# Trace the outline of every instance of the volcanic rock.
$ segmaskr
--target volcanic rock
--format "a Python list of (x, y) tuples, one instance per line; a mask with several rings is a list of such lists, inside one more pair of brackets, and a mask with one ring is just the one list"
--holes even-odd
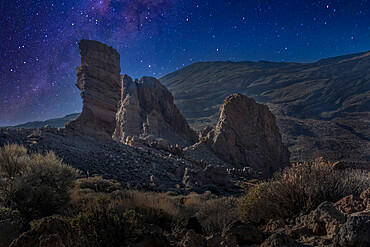
[(346, 196), (348, 197), (343, 198), (337, 202), (335, 203), (340, 206), (342, 211), (347, 214), (351, 214), (353, 213), (362, 211), (366, 209), (366, 208), (363, 204), (363, 199), (362, 199), (359, 197), (352, 195)]
[(339, 232), (336, 237), (336, 242), (339, 246), (352, 247), (356, 247), (354, 246), (361, 247), (370, 246), (370, 216), (351, 216), (348, 220), (341, 228)]
[(225, 231), (224, 234), (225, 239), (229, 242), (233, 244), (242, 245), (248, 245), (257, 244), (261, 242), (262, 240), (262, 235), (260, 231), (255, 226), (251, 224), (248, 224), (238, 221), (229, 226)]
[(83, 109), (81, 115), (76, 119), (66, 124), (66, 127), (73, 129), (85, 134), (102, 139), (110, 140), (116, 125), (115, 117), (118, 109), (118, 104), (121, 98), (120, 65), (120, 55), (115, 49), (99, 42), (88, 40), (81, 40), (79, 43), (79, 49), (81, 56), (81, 65), (77, 70), (77, 86), (81, 91), (81, 97), (83, 101)]
[(282, 139), (277, 126), (275, 116), (269, 111), (268, 107), (257, 103), (255, 100), (241, 94), (233, 94), (226, 99), (220, 109), (220, 116), (217, 126), (209, 133), (203, 142), (210, 147), (216, 155), (226, 162), (235, 167), (239, 168), (248, 166), (259, 172), (264, 176), (272, 175), (276, 171), (284, 167), (289, 165), (289, 150), (282, 144)]
[(187, 146), (197, 142), (198, 138), (195, 132), (189, 126), (174, 103), (172, 94), (156, 79), (152, 77), (144, 77), (140, 80), (133, 81), (131, 77), (124, 75), (122, 78), (122, 97), (120, 103), (120, 107), (117, 113), (116, 118), (117, 125), (113, 136), (115, 140), (127, 143), (128, 137), (137, 136), (144, 138), (150, 136), (166, 140), (169, 144), (174, 145), (178, 144), (182, 146)]

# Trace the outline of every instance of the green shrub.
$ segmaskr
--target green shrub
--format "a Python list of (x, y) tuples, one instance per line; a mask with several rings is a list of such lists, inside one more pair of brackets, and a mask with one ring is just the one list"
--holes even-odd
[(125, 246), (138, 236), (140, 235), (143, 229), (142, 217), (133, 210), (128, 210), (122, 211), (105, 198), (100, 198), (96, 206), (85, 209), (72, 219), (71, 226), (72, 224), (72, 237), (71, 241), (73, 246), (87, 246), (91, 247), (98, 246), (104, 247), (105, 246)]
[(239, 210), (242, 216), (250, 220), (257, 221), (261, 219), (268, 220), (272, 218), (283, 218), (295, 216), (302, 212), (306, 213), (314, 209), (320, 204), (325, 201), (335, 202), (348, 195), (358, 195), (364, 190), (370, 186), (370, 177), (368, 172), (359, 170), (337, 170), (333, 168), (332, 164), (323, 162), (317, 162), (312, 164), (296, 164), (291, 167), (284, 170), (269, 181), (261, 183), (250, 189), (240, 201), (239, 206)]
[(73, 181), (79, 176), (79, 172), (75, 169), (66, 165), (52, 152), (47, 152), (46, 155), (36, 154), (28, 155), (27, 151), (24, 147), (16, 145), (5, 145), (0, 151), (0, 205), (10, 208), (14, 210), (18, 210), (22, 216), (28, 221), (57, 213), (61, 207), (65, 205), (68, 201), (68, 190)]

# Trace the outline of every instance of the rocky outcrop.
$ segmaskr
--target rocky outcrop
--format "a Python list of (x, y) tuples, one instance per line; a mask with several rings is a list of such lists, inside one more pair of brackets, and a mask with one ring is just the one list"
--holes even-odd
[(261, 246), (341, 246), (345, 247), (364, 246), (370, 246), (370, 216), (367, 210), (353, 213), (354, 211), (364, 209), (359, 206), (365, 202), (369, 192), (369, 188), (362, 193), (360, 197), (349, 196), (344, 198), (336, 203), (326, 202), (321, 203), (316, 209), (305, 215), (301, 215), (294, 219), (290, 219), (270, 221), (267, 225), (260, 227), (264, 234), (269, 237), (265, 240)]
[(172, 145), (178, 144), (182, 146), (186, 146), (195, 143), (198, 139), (197, 135), (189, 126), (174, 103), (172, 94), (156, 79), (152, 77), (144, 77), (140, 80), (134, 80), (125, 74), (122, 78), (122, 98), (120, 102), (120, 107), (117, 113), (116, 118), (117, 125), (114, 134), (114, 139), (126, 143), (129, 137), (137, 136), (144, 138), (150, 136), (157, 138), (162, 138)]
[(256, 101), (241, 94), (233, 94), (226, 99), (221, 107), (219, 120), (217, 126), (204, 138), (202, 142), (209, 146), (214, 153), (223, 160), (233, 166), (239, 168), (248, 166), (259, 172), (264, 176), (268, 176), (282, 168), (289, 165), (289, 150), (282, 144), (282, 139), (277, 126), (275, 116), (269, 111), (268, 107), (261, 104), (256, 103)]
[(81, 40), (79, 43), (79, 49), (81, 56), (81, 65), (77, 70), (77, 74), (78, 80), (76, 85), (81, 91), (81, 97), (83, 101), (83, 109), (81, 115), (76, 119), (66, 124), (66, 127), (73, 129), (85, 134), (102, 139), (110, 140), (116, 125), (115, 117), (118, 109), (118, 104), (121, 98), (120, 65), (120, 55), (115, 49), (99, 42), (88, 40)]
[(76, 119), (66, 124), (66, 127), (80, 132), (93, 137), (105, 140), (112, 140), (112, 138), (123, 143), (127, 143), (127, 138), (138, 137), (143, 138), (147, 141), (154, 140), (160, 138), (164, 139), (171, 145), (176, 146), (176, 144), (183, 146), (187, 146), (196, 143), (198, 138), (195, 132), (190, 128), (185, 119), (174, 104), (172, 94), (157, 79), (150, 77), (144, 77), (140, 80), (133, 81), (128, 75), (120, 76), (120, 55), (115, 49), (99, 42), (88, 40), (81, 40), (79, 44), (81, 59), (81, 65), (77, 70), (78, 81), (77, 86), (81, 91), (81, 95), (83, 102), (83, 109), (81, 115)]
[(258, 228), (251, 224), (248, 224), (238, 221), (229, 226), (225, 231), (223, 235), (228, 242), (232, 244), (235, 244), (239, 246), (257, 244), (261, 243), (262, 239), (262, 235)]

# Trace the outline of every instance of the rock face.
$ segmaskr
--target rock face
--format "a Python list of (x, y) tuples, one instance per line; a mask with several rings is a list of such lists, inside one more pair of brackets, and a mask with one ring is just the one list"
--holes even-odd
[(255, 100), (247, 97), (241, 94), (233, 94), (226, 99), (220, 109), (220, 116), (217, 126), (206, 136), (204, 141), (213, 151), (220, 158), (231, 165), (238, 168), (248, 166), (259, 172), (264, 176), (268, 176), (279, 169), (289, 165), (289, 150), (282, 144), (282, 139), (276, 124), (275, 116), (269, 111), (268, 107), (261, 104), (257, 104)]
[(156, 138), (162, 138), (172, 145), (178, 144), (184, 146), (190, 145), (197, 142), (198, 138), (195, 132), (189, 126), (174, 103), (172, 94), (156, 79), (152, 77), (144, 77), (140, 80), (133, 81), (131, 77), (124, 75), (122, 78), (122, 94), (119, 109), (116, 116), (116, 126), (113, 138), (126, 144), (128, 137), (136, 136), (143, 137), (152, 136)]
[(78, 80), (76, 85), (81, 91), (81, 95), (83, 102), (83, 109), (81, 115), (76, 119), (66, 124), (66, 127), (76, 130), (85, 134), (103, 139), (110, 140), (116, 125), (115, 117), (118, 109), (118, 104), (121, 98), (120, 63), (120, 55), (115, 49), (99, 42), (88, 40), (81, 40), (79, 44), (79, 49), (81, 56), (81, 65), (77, 70), (77, 74)]
[(88, 40), (81, 40), (79, 44), (81, 59), (81, 65), (77, 70), (78, 81), (77, 86), (81, 91), (81, 95), (83, 102), (83, 109), (81, 115), (76, 119), (66, 124), (66, 127), (96, 138), (107, 140), (113, 139), (126, 143), (128, 137), (155, 137), (145, 140), (152, 140), (158, 138), (162, 138), (172, 145), (178, 144), (184, 146), (194, 144), (198, 139), (196, 133), (190, 128), (185, 119), (174, 104), (172, 94), (157, 79), (150, 77), (144, 77), (140, 80), (133, 81), (128, 75), (120, 76), (120, 55), (115, 49), (99, 42)]

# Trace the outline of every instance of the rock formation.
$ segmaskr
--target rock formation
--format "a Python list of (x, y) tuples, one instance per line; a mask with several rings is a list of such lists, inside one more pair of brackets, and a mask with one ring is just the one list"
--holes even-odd
[(172, 94), (156, 79), (152, 77), (144, 77), (140, 80), (134, 80), (125, 74), (122, 78), (122, 98), (120, 102), (120, 108), (117, 114), (116, 119), (117, 125), (113, 137), (117, 140), (126, 143), (128, 137), (138, 136), (143, 137), (153, 136), (155, 138), (162, 138), (172, 145), (178, 144), (184, 146), (194, 144), (198, 139), (196, 133), (190, 128), (185, 119), (174, 104)]
[(81, 115), (76, 119), (66, 124), (67, 128), (73, 129), (93, 137), (105, 140), (112, 140), (112, 136), (117, 141), (127, 142), (127, 137), (142, 137), (152, 142), (159, 138), (166, 140), (169, 143), (168, 148), (177, 144), (184, 146), (197, 142), (198, 138), (195, 132), (190, 128), (185, 119), (174, 104), (172, 94), (157, 79), (150, 77), (144, 77), (140, 80), (133, 81), (128, 75), (120, 76), (120, 55), (115, 49), (99, 42), (87, 40), (81, 40), (79, 44), (81, 59), (81, 65), (77, 71), (78, 80), (77, 86), (81, 91), (81, 95), (83, 102), (83, 109)]
[(269, 111), (268, 107), (261, 104), (256, 103), (256, 101), (241, 94), (233, 94), (226, 99), (220, 109), (220, 116), (217, 126), (204, 138), (203, 142), (210, 147), (216, 155), (226, 162), (235, 167), (239, 168), (248, 166), (259, 172), (264, 176), (269, 176), (279, 169), (289, 165), (289, 151), (282, 143), (282, 139), (276, 124), (275, 116)]
[(83, 102), (83, 109), (81, 115), (76, 119), (66, 124), (66, 127), (76, 130), (85, 134), (103, 139), (110, 140), (116, 125), (115, 117), (118, 109), (118, 104), (121, 98), (120, 63), (120, 55), (115, 49), (99, 42), (88, 40), (81, 40), (79, 43), (79, 49), (81, 56), (81, 65), (77, 70), (77, 74), (78, 80), (76, 85), (81, 91), (81, 95)]

